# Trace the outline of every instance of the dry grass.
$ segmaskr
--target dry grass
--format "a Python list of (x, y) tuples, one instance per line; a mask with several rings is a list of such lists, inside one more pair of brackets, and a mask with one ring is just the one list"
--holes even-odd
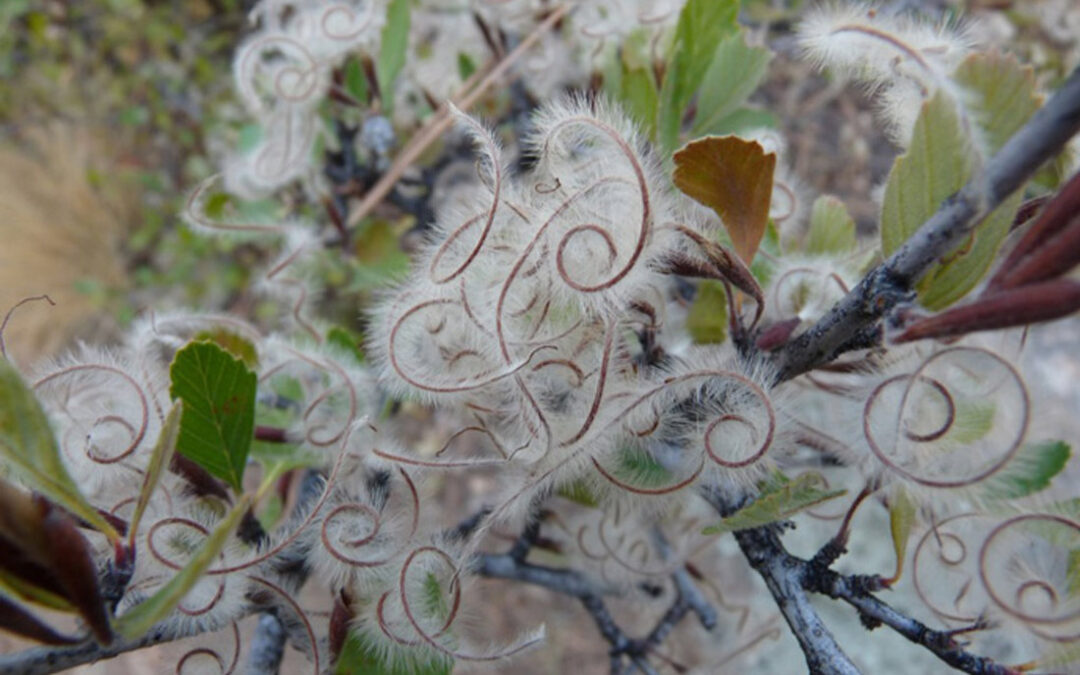
[(90, 286), (112, 291), (124, 288), (127, 283), (121, 248), (123, 237), (130, 224), (133, 201), (110, 199), (92, 185), (90, 178), (92, 168), (108, 182), (112, 169), (101, 150), (105, 141), (84, 128), (56, 124), (26, 133), (24, 143), (7, 142), (0, 146), (0, 316), (21, 299), (47, 293), (57, 304), (53, 308), (42, 302), (24, 306), (14, 315), (4, 335), (11, 357), (24, 364), (59, 351), (77, 337), (100, 336), (111, 323), (93, 296), (80, 289)]

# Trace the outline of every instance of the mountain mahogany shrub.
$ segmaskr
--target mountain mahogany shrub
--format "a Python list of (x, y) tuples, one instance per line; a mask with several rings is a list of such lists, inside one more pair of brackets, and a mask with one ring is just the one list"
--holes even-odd
[[(1031, 115), (1042, 100), (1031, 73), (1010, 57), (981, 50), (960, 32), (854, 5), (814, 10), (799, 31), (811, 59), (881, 88), (887, 131), (905, 147), (883, 190), (881, 240), (859, 241), (843, 203), (826, 195), (811, 201), (784, 165), (780, 132), (742, 124), (739, 136), (694, 138), (733, 120), (694, 107), (694, 101), (721, 101), (738, 119), (756, 119), (744, 102), (754, 87), (734, 87), (722, 74), (736, 63), (768, 63), (735, 24), (737, 2), (586, 2), (535, 43), (578, 65), (532, 79), (527, 59), (517, 72), (541, 104), (526, 135), (511, 138), (446, 104), (473, 151), (475, 172), (438, 210), (402, 279), (391, 280), (367, 312), (366, 344), (316, 316), (305, 299), (326, 289), (318, 269), (337, 252), (303, 220), (266, 224), (224, 214), (215, 177), (198, 188), (188, 202), (188, 221), (208, 233), (278, 241), (282, 252), (264, 274), (263, 290), (287, 305), (289, 320), (269, 333), (229, 315), (149, 315), (112, 351), (89, 348), (20, 376), (4, 361), (0, 441), (6, 462), (0, 497), (43, 527), (72, 531), (73, 564), (29, 530), (0, 520), (0, 542), (23, 557), (4, 556), (0, 592), (7, 629), (56, 645), (87, 638), (59, 634), (27, 609), (35, 604), (77, 612), (101, 641), (224, 630), (226, 647), (200, 645), (179, 657), (178, 671), (205, 662), (231, 672), (245, 640), (236, 623), (254, 612), (271, 612), (317, 672), (448, 672), (453, 666), (505, 669), (545, 639), (542, 627), (498, 643), (470, 585), (477, 576), (508, 576), (546, 585), (585, 601), (617, 661), (655, 659), (666, 634), (691, 607), (707, 630), (689, 635), (664, 663), (703, 672), (768, 663), (761, 645), (780, 638), (775, 602), (735, 573), (747, 565), (722, 535), (732, 531), (757, 570), (772, 563), (746, 547), (751, 536), (776, 539), (793, 517), (803, 530), (840, 529), (800, 571), (799, 593), (835, 577), (869, 592), (891, 586), (935, 620), (909, 637), (953, 665), (966, 654), (948, 631), (971, 634), (972, 651), (1029, 670), (1075, 669), (1079, 562), (1075, 495), (1057, 477), (1071, 458), (1069, 446), (1043, 432), (1018, 363), (1025, 339), (1016, 332), (969, 333), (1028, 322), (1002, 322), (994, 305), (1037, 284), (1053, 284), (1032, 321), (1076, 311), (1065, 272), (1074, 265), (1076, 177), (1035, 220), (1008, 258), (1017, 264), (981, 285), (1017, 216), (1019, 194), (994, 211), (961, 249), (942, 256), (886, 327), (808, 374), (782, 381), (773, 355), (811, 331), (881, 257), (898, 249)], [(400, 132), (425, 114), (409, 86), (443, 100), (458, 82), (422, 68), (458, 63), (461, 82), (482, 55), (454, 41), (454, 31), (479, 31), (496, 58), (558, 11), (546, 2), (266, 2), (252, 11), (257, 27), (236, 52), (236, 87), (263, 131), (257, 144), (226, 164), (222, 185), (240, 197), (271, 192), (304, 178), (311, 193), (340, 188), (313, 180), (319, 142), (338, 142), (341, 158), (357, 159), (352, 137), (331, 139), (324, 114), (335, 102), (394, 111)], [(844, 549), (857, 508), (887, 507), (895, 567), (842, 578), (828, 569)], [(629, 641), (604, 607), (604, 593), (617, 593), (647, 609), (666, 593), (677, 601), (647, 639)], [(478, 511), (448, 514), (440, 486), (477, 475), (491, 478)], [(584, 89), (597, 71), (623, 78), (609, 95), (551, 96), (554, 88)], [(406, 407), (438, 410), (424, 443), (416, 442)], [(306, 582), (329, 591), (325, 607), (306, 607), (296, 598)], [(953, 339), (903, 342), (907, 325)], [(554, 571), (526, 560), (531, 551), (557, 556)], [(517, 541), (507, 556), (489, 552), (506, 532)], [(773, 588), (785, 616), (798, 601)], [(702, 498), (724, 495), (720, 513)]]
[[(448, 460), (448, 466), (494, 463), (519, 475), (504, 482), (505, 496), (496, 500), (492, 521), (505, 517), (520, 524), (539, 497), (584, 477), (614, 494), (663, 495), (689, 489), (702, 478), (749, 485), (764, 476), (764, 457), (778, 426), (765, 369), (738, 361), (734, 352), (715, 348), (691, 355), (663, 349), (672, 284), (663, 269), (671, 258), (697, 255), (695, 239), (709, 236), (679, 221), (676, 204), (627, 121), (601, 106), (570, 102), (555, 105), (540, 113), (530, 147), (537, 160), (530, 174), (506, 180), (498, 154), (482, 158), (480, 179), (471, 201), (479, 210), (447, 214), (439, 222), (408, 283), (374, 309), (370, 347), (394, 392), (470, 410), (478, 432), (490, 440), (489, 457)], [(631, 465), (638, 454), (663, 478), (637, 476)], [(640, 334), (646, 332), (659, 342), (652, 353), (643, 353)], [(479, 136), (481, 152), (497, 152), (492, 140)]]

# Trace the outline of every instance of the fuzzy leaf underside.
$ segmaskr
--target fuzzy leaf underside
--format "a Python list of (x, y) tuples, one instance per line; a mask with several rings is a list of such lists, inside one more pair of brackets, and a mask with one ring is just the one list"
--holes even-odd
[(855, 223), (843, 203), (837, 198), (828, 195), (824, 195), (815, 200), (811, 210), (810, 223), (804, 247), (805, 253), (821, 255), (848, 253), (856, 248), (856, 232)]

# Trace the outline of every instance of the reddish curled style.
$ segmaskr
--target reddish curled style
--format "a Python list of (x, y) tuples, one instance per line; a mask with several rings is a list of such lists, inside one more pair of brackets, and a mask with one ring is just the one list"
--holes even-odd
[(914, 588), (924, 605), (944, 620), (966, 624), (974, 623), (984, 610), (986, 597), (978, 580), (976, 553), (989, 526), (988, 519), (973, 512), (950, 517), (932, 525), (921, 537), (914, 551), (911, 568)]
[[(411, 546), (419, 525), (420, 502), (415, 483), (404, 469), (399, 467), (398, 471), (407, 490), (411, 512), (407, 531), (387, 534), (382, 531), (383, 517), (379, 509), (361, 502), (351, 502), (338, 505), (322, 519), (320, 538), (324, 549), (338, 561), (352, 567), (363, 568), (381, 567), (397, 557)], [(376, 552), (374, 557), (357, 557), (367, 547)], [(384, 546), (389, 536), (396, 545), (388, 552)], [(365, 532), (350, 536), (350, 532)]]
[(987, 594), (997, 608), (1023, 624), (1042, 639), (1065, 643), (1080, 640), (1080, 603), (1075, 594), (1075, 552), (1080, 544), (1080, 522), (1057, 514), (1033, 513), (1008, 518), (995, 526), (984, 540), (978, 555), (978, 574)]
[(970, 347), (953, 347), (935, 353), (926, 359), (911, 373), (892, 376), (879, 384), (866, 401), (863, 416), (863, 433), (871, 451), (889, 474), (928, 488), (959, 488), (973, 485), (990, 477), (1006, 465), (1017, 452), (1027, 432), (1030, 404), (1025, 384), (1014, 367), (999, 356), (985, 349)]
[(203, 663), (208, 661), (216, 665), (218, 672), (222, 675), (230, 675), (235, 671), (238, 664), (242, 645), (238, 625), (234, 622), (230, 624), (229, 633), (232, 639), (233, 649), (227, 661), (220, 652), (210, 647), (199, 647), (187, 651), (177, 660), (175, 668), (175, 675), (186, 675), (191, 661), (190, 672), (201, 673), (209, 672)]
[[(458, 660), (476, 662), (491, 662), (505, 659), (535, 646), (541, 640), (540, 636), (526, 637), (516, 644), (499, 650), (485, 651), (456, 646), (466, 637), (455, 632), (455, 623), (461, 612), (462, 598), (461, 580), (455, 559), (444, 550), (434, 546), (425, 546), (414, 549), (406, 558), (399, 573), (396, 591), (387, 591), (380, 597), (377, 607), (378, 625), (383, 634), (395, 643), (407, 646), (426, 645), (437, 652)], [(387, 615), (392, 603), (401, 614), (400, 621), (390, 621)], [(427, 603), (435, 588), (442, 597), (438, 603)], [(407, 637), (396, 631), (407, 629), (413, 636)]]
[[(73, 425), (69, 428), (84, 444), (83, 453), (92, 462), (105, 465), (117, 463), (132, 456), (146, 436), (149, 423), (149, 410), (148, 399), (142, 387), (136, 379), (120, 368), (110, 365), (100, 364), (79, 364), (63, 367), (38, 379), (33, 385), (35, 393), (49, 386), (60, 388), (64, 394), (63, 398), (57, 401), (59, 408), (70, 415), (84, 407), (76, 404), (77, 399), (100, 401), (102, 395), (113, 396), (116, 392), (112, 387), (96, 381), (98, 376), (119, 380), (132, 396), (129, 400), (137, 401), (138, 405), (135, 420), (119, 414), (107, 414), (93, 415), (93, 419), (88, 428), (82, 428), (81, 420), (72, 419)], [(91, 439), (94, 431), (106, 427), (119, 428), (129, 439), (128, 444), (113, 455), (104, 455)], [(74, 378), (74, 384), (66, 386), (61, 383), (64, 378)], [(62, 447), (69, 457), (73, 455), (66, 442)], [(79, 378), (80, 374), (91, 376)]]
[(257, 590), (269, 593), (275, 600), (274, 604), (286, 608), (291, 615), (289, 618), (300, 624), (308, 641), (306, 645), (301, 645), (310, 655), (313, 662), (313, 675), (319, 675), (323, 672), (320, 667), (320, 649), (316, 633), (307, 614), (294, 599), (293, 595), (280, 586), (264, 578), (256, 576), (248, 576), (247, 578)]

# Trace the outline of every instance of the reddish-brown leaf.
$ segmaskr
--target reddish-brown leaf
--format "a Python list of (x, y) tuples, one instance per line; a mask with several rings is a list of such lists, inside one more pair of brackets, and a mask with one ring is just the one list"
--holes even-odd
[(758, 349), (764, 351), (772, 351), (779, 348), (787, 343), (795, 329), (801, 324), (801, 320), (796, 317), (775, 322), (760, 332), (755, 342)]
[(66, 591), (66, 597), (78, 610), (99, 643), (110, 644), (113, 636), (108, 614), (100, 589), (97, 567), (91, 555), (86, 541), (71, 518), (57, 508), (48, 508), (42, 523), (42, 532), (48, 544), (52, 570)]
[(893, 341), (904, 342), (927, 338), (938, 338), (968, 334), (974, 332), (1025, 325), (1060, 318), (1080, 309), (1080, 282), (1064, 279), (1060, 279), (1002, 290), (983, 296), (975, 302), (955, 307), (939, 314), (927, 317), (911, 324)]
[(1077, 173), (1046, 206), (1003, 262), (989, 284), (990, 289), (1014, 287), (1059, 276), (1080, 263), (1080, 173)]
[(719, 215), (731, 238), (736, 253), (747, 265), (752, 261), (767, 226), (776, 159), (775, 153), (766, 153), (758, 142), (744, 140), (734, 136), (701, 138), (686, 145), (674, 155), (675, 170), (673, 179), (678, 188), (693, 199), (711, 208)]
[(173, 455), (170, 461), (169, 470), (173, 473), (185, 479), (188, 484), (188, 491), (197, 496), (215, 496), (230, 504), (231, 498), (227, 488), (224, 483), (213, 476), (205, 469), (186, 457), (177, 453)]
[(670, 254), (663, 264), (662, 272), (692, 277), (721, 280), (728, 282), (754, 299), (757, 305), (754, 323), (759, 319), (764, 307), (763, 291), (747, 266), (726, 248), (707, 239), (699, 233), (689, 228), (681, 227), (677, 230), (695, 243), (708, 261), (700, 261), (687, 255), (679, 253)]
[(328, 636), (330, 653), (332, 662), (336, 662), (341, 653), (348, 636), (350, 623), (355, 616), (345, 591), (342, 591), (335, 600), (329, 623)]
[(60, 645), (73, 644), (79, 642), (81, 638), (70, 637), (57, 632), (22, 607), (0, 596), (0, 630), (5, 630), (37, 642), (50, 645)]
[(0, 568), (19, 581), (28, 592), (40, 602), (47, 596), (54, 596), (47, 604), (61, 601), (70, 604), (85, 620), (100, 643), (111, 643), (112, 633), (107, 610), (100, 591), (98, 570), (87, 542), (73, 517), (44, 497), (28, 493), (0, 479)]

